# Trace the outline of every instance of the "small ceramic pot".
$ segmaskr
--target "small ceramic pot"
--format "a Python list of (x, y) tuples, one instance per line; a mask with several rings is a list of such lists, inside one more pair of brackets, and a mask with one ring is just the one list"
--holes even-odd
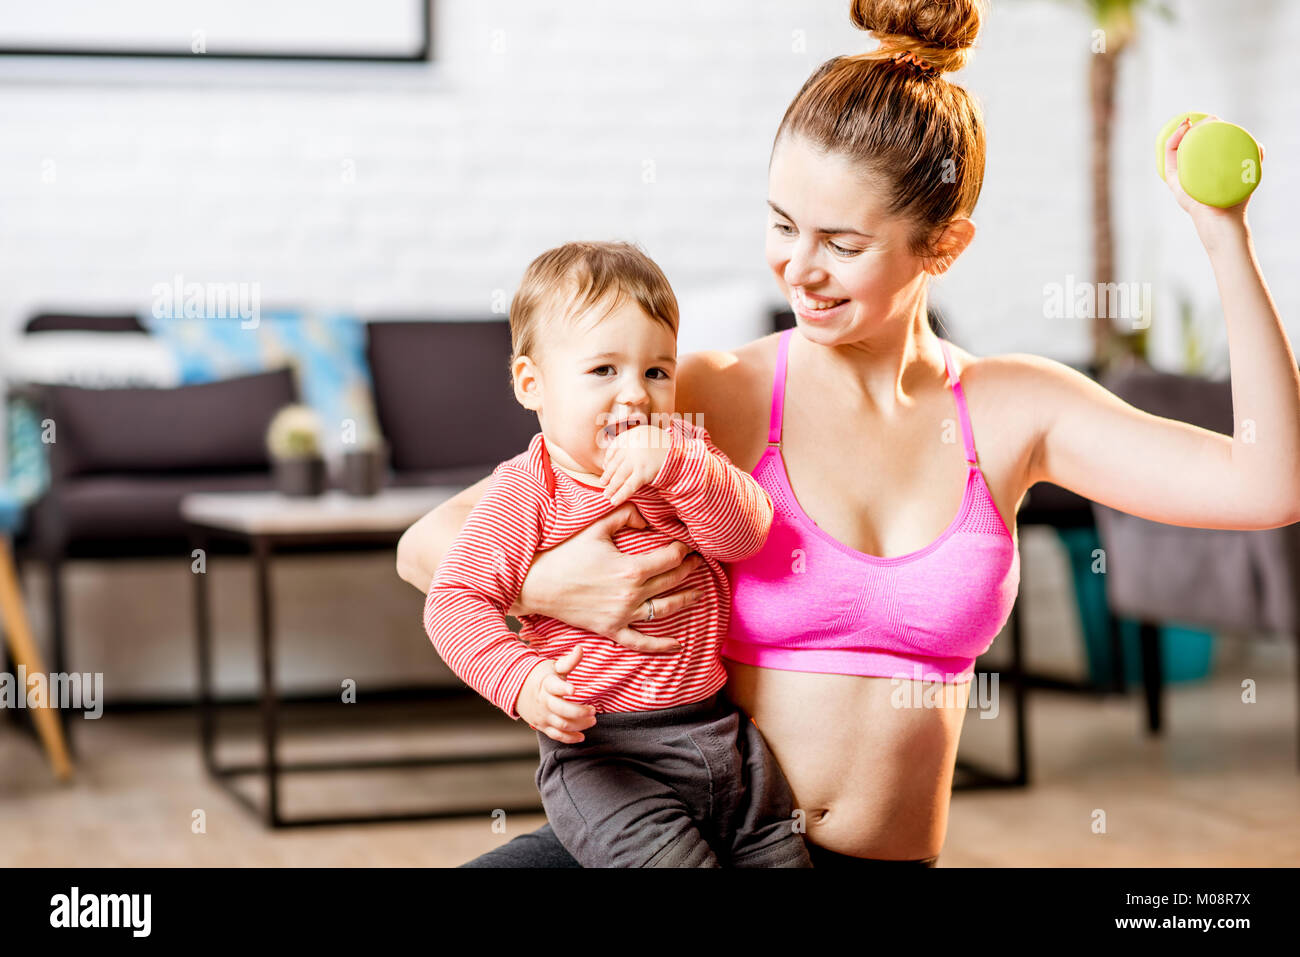
[(273, 469), (276, 488), (284, 495), (294, 497), (309, 497), (322, 495), (326, 484), (326, 463), (323, 457), (284, 458), (274, 460)]
[(385, 443), (374, 447), (345, 452), (343, 457), (340, 478), (340, 486), (345, 493), (353, 496), (364, 497), (373, 496), (383, 489), (386, 483), (388, 467), (388, 450)]

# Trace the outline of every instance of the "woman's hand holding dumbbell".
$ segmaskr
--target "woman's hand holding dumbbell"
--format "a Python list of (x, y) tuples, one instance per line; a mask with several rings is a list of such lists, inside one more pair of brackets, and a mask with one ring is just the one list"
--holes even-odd
[(1157, 142), (1157, 155), (1160, 173), (1181, 207), (1197, 222), (1242, 221), (1250, 197), (1260, 181), (1264, 149), (1243, 128), (1221, 121), (1218, 117), (1201, 113), (1187, 113), (1171, 119), (1160, 132)]

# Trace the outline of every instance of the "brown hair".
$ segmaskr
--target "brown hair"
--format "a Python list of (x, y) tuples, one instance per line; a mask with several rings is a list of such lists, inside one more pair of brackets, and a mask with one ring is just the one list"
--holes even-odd
[[(913, 255), (933, 256), (932, 241), (941, 227), (972, 212), (981, 190), (985, 159), (985, 135), (981, 108), (966, 90), (944, 79), (942, 73), (963, 68), (979, 33), (983, 0), (853, 0), (851, 22), (881, 40), (880, 48), (859, 55), (835, 57), (818, 68), (799, 91), (782, 120), (773, 146), (785, 135), (799, 135), (820, 150), (843, 154), (859, 163), (868, 176), (885, 187), (889, 213), (910, 218), (918, 226), (910, 241)], [(933, 69), (924, 72), (912, 63), (893, 59), (900, 52), (909, 52)]]
[(571, 318), (602, 301), (608, 294), (613, 293), (612, 310), (630, 297), (652, 318), (664, 324), (676, 335), (679, 321), (678, 304), (668, 280), (658, 265), (636, 245), (625, 242), (570, 242), (542, 253), (527, 268), (511, 303), (509, 314), (512, 344), (511, 365), (521, 355), (536, 356), (541, 332), (549, 321)]

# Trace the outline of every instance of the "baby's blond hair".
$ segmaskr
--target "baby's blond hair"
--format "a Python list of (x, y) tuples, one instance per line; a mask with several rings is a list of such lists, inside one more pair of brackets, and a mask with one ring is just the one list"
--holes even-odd
[(542, 333), (548, 322), (578, 316), (613, 292), (612, 310), (630, 296), (647, 315), (668, 327), (676, 337), (679, 319), (678, 305), (668, 280), (658, 265), (636, 245), (625, 242), (582, 241), (566, 243), (542, 253), (527, 268), (511, 304), (509, 315), (512, 344), (511, 364), (521, 356), (536, 357)]

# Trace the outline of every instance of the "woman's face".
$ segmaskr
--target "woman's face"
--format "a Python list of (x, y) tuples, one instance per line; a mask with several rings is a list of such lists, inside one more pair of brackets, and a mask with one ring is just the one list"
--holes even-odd
[(925, 284), (924, 260), (910, 253), (908, 241), (914, 226), (907, 220), (885, 214), (879, 192), (844, 155), (821, 153), (801, 137), (783, 136), (774, 151), (769, 174), (769, 218), (766, 245), (767, 260), (797, 317), (802, 333), (810, 340), (830, 346), (871, 338), (893, 319), (912, 310), (908, 309)]

